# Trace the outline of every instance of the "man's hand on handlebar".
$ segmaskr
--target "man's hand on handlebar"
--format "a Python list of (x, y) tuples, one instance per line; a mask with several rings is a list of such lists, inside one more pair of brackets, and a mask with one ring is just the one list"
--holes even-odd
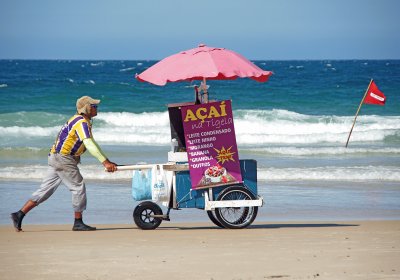
[(105, 168), (107, 172), (115, 172), (117, 169), (117, 164), (116, 164), (112, 162), (107, 159), (102, 163)]

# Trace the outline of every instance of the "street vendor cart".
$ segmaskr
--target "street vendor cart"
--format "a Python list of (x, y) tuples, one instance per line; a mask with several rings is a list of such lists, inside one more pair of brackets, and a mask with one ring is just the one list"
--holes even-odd
[[(162, 168), (165, 173), (169, 173), (168, 179), (164, 181), (167, 189), (162, 197), (154, 196), (154, 190), (147, 192), (153, 194), (144, 198), (153, 200), (139, 203), (133, 213), (134, 221), (139, 228), (146, 229), (156, 229), (163, 220), (170, 220), (170, 209), (194, 208), (206, 210), (209, 217), (214, 224), (220, 227), (236, 229), (248, 227), (257, 216), (258, 209), (263, 203), (263, 198), (257, 195), (257, 165), (255, 160), (239, 160), (234, 135), (233, 124), (231, 114), (230, 101), (212, 102), (205, 104), (184, 103), (178, 104), (170, 104), (168, 109), (170, 118), (171, 138), (171, 150), (168, 154), (168, 163), (160, 165), (139, 165), (118, 167), (118, 170), (144, 170), (158, 168)], [(218, 106), (225, 106), (224, 110), (229, 118), (225, 118), (226, 124), (217, 128), (206, 126), (203, 130), (195, 126), (194, 132), (185, 127), (181, 112), (186, 109), (186, 114), (191, 109), (214, 108)], [(163, 214), (162, 209), (158, 206), (157, 201), (168, 208), (167, 214)], [(158, 181), (154, 177), (149, 187), (154, 188)], [(140, 189), (146, 188), (146, 180), (142, 186), (136, 186)], [(221, 148), (221, 140), (223, 145), (229, 145), (228, 149)], [(211, 119), (219, 119), (214, 114)], [(211, 137), (205, 137), (201, 135), (215, 135)], [(198, 171), (198, 177), (194, 171)], [(158, 173), (159, 169), (153, 175)]]
[[(195, 101), (168, 105), (171, 133), (171, 150), (168, 154), (168, 162), (164, 164), (121, 166), (117, 170), (136, 170), (133, 180), (133, 197), (140, 202), (134, 210), (133, 217), (137, 226), (142, 229), (155, 229), (165, 220), (170, 220), (170, 209), (194, 208), (205, 210), (213, 223), (219, 227), (235, 229), (245, 228), (251, 224), (257, 216), (258, 208), (263, 205), (263, 198), (258, 195), (257, 184), (257, 164), (255, 160), (240, 160), (236, 142), (231, 101), (227, 100), (217, 101), (209, 101), (206, 79), (217, 80), (231, 80), (240, 77), (248, 77), (260, 82), (267, 81), (272, 72), (263, 70), (235, 52), (222, 48), (214, 48), (199, 44), (199, 47), (167, 57), (135, 77), (140, 81), (144, 81), (157, 85), (164, 85), (169, 82), (202, 80), (200, 87), (195, 86)], [(159, 204), (166, 206), (168, 210), (164, 215)]]

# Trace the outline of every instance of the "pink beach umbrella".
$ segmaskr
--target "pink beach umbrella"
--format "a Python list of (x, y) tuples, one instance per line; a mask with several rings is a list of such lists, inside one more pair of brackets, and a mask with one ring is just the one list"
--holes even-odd
[(241, 55), (233, 51), (223, 48), (209, 47), (203, 44), (195, 48), (180, 52), (165, 58), (146, 70), (135, 77), (140, 81), (145, 81), (157, 85), (162, 86), (169, 82), (187, 81), (198, 80), (203, 80), (205, 89), (206, 79), (213, 80), (233, 80), (237, 78), (250, 78), (260, 82), (266, 82), (273, 72), (263, 70), (251, 62)]

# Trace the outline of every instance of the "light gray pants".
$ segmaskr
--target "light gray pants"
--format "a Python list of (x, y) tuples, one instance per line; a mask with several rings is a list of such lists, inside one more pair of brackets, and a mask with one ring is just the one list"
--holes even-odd
[(72, 204), (75, 212), (81, 212), (85, 210), (87, 202), (85, 184), (78, 167), (79, 159), (73, 156), (57, 154), (50, 154), (48, 158), (48, 170), (39, 189), (32, 194), (31, 200), (39, 204), (48, 199), (56, 190), (61, 183), (64, 183), (72, 193)]

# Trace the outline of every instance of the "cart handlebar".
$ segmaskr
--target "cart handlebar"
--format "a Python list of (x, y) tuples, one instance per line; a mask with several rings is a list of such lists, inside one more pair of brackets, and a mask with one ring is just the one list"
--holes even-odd
[[(156, 164), (139, 164), (137, 165), (118, 165), (116, 171), (121, 171), (136, 170), (151, 169), (156, 166), (158, 165)], [(189, 168), (188, 164), (171, 164), (168, 163), (164, 164), (160, 164), (162, 165), (164, 170), (171, 171), (185, 171), (189, 170)]]

